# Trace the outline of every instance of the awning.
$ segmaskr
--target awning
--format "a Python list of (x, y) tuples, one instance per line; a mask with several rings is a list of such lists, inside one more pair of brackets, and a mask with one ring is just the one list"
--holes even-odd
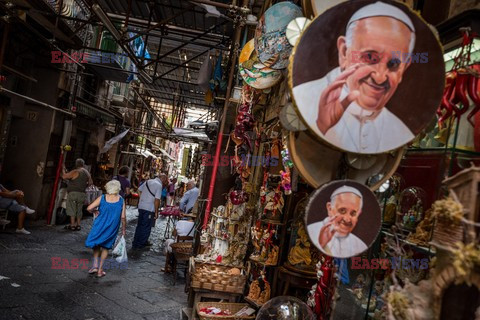
[(171, 156), (171, 155), (166, 152), (167, 151), (161, 148), (159, 148), (163, 155), (169, 158), (170, 160), (175, 161), (176, 159)]
[[(155, 159), (159, 158), (148, 149), (142, 149), (142, 147), (138, 146), (133, 145), (135, 144), (130, 144), (130, 146), (135, 148), (136, 152), (134, 153), (129, 152), (128, 154), (134, 154), (141, 155), (147, 158), (151, 156), (152, 157)], [(128, 152), (124, 152), (122, 153), (126, 153)]]
[(174, 128), (174, 133), (178, 136), (188, 138), (195, 138), (200, 140), (209, 141), (209, 139), (207, 135), (203, 132), (195, 132), (194, 130), (182, 128)]

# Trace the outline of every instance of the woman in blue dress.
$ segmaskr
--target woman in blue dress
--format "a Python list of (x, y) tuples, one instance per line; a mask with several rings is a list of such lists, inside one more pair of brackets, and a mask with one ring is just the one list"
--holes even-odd
[[(100, 196), (88, 206), (87, 210), (91, 212), (94, 208), (99, 207), (99, 212), (95, 220), (85, 243), (86, 247), (93, 248), (93, 266), (89, 271), (90, 274), (97, 274), (97, 277), (102, 277), (107, 274), (102, 270), (104, 262), (108, 255), (108, 250), (112, 248), (115, 242), (121, 222), (122, 222), (122, 235), (125, 235), (126, 229), (126, 219), (125, 204), (123, 199), (119, 194), (121, 187), (120, 181), (112, 180), (107, 183), (105, 187), (107, 194)], [(100, 256), (100, 264), (98, 259)]]

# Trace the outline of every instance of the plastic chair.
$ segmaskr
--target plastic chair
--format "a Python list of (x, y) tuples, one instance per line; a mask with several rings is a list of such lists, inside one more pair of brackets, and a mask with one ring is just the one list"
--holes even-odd
[(8, 219), (8, 209), (0, 209), (0, 226), (1, 224), (4, 231), (6, 226), (6, 225), (10, 223), (10, 221)]

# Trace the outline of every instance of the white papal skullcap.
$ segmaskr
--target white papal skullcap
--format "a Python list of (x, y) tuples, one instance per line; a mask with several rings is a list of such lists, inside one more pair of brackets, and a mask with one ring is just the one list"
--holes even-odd
[(356, 195), (362, 199), (363, 201), (363, 197), (362, 194), (358, 189), (348, 186), (343, 186), (341, 187), (336, 189), (331, 195), (330, 199), (333, 200), (337, 195), (345, 193), (352, 193)]
[(379, 1), (378, 2), (365, 6), (360, 9), (353, 14), (347, 25), (347, 30), (351, 23), (365, 18), (382, 16), (391, 17), (398, 20), (402, 22), (413, 32), (415, 32), (414, 26), (410, 18), (403, 11), (396, 7)]

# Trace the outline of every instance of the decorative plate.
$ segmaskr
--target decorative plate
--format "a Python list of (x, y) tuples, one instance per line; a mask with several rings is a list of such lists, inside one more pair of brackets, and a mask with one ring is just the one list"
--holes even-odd
[(245, 82), (250, 86), (257, 89), (267, 89), (275, 85), (281, 79), (282, 75), (281, 71), (272, 69), (267, 67), (259, 61), (255, 51), (253, 48), (253, 44), (254, 40), (252, 39), (243, 48), (239, 58), (239, 70), (242, 77)]
[(267, 66), (276, 69), (283, 69), (287, 67), (292, 48), (286, 37), (286, 27), (293, 19), (304, 16), (303, 15), (301, 8), (290, 2), (285, 1), (274, 5), (267, 10), (258, 23), (255, 33), (255, 49), (261, 62)]

